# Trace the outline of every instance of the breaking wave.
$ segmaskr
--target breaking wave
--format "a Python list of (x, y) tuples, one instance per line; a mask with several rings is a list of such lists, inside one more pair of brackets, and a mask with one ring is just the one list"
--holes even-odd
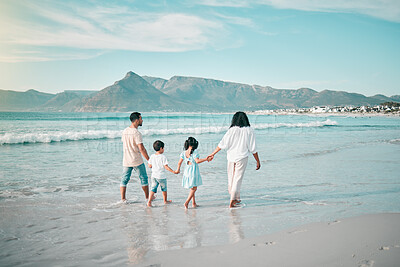
[[(44, 143), (71, 141), (86, 140), (113, 139), (120, 138), (122, 134), (122, 130), (89, 130), (87, 131), (73, 131), (57, 132), (23, 133), (10, 133), (0, 134), (0, 145), (13, 144)], [(176, 128), (168, 129), (141, 129), (140, 131), (144, 136), (161, 135), (184, 134), (196, 134), (219, 133), (225, 132), (228, 128), (226, 127), (210, 126), (208, 127)], [(323, 121), (317, 121), (306, 123), (282, 123), (262, 124), (252, 125), (253, 128), (257, 130), (265, 129), (286, 127), (290, 128), (313, 127), (336, 126), (337, 122), (329, 120)]]

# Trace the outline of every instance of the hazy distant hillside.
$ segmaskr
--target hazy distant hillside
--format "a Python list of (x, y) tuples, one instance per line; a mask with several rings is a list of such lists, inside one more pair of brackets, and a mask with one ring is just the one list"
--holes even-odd
[(25, 92), (20, 92), (8, 90), (0, 90), (0, 111), (15, 111), (28, 110), (44, 104), (51, 99), (55, 95), (46, 93), (39, 92), (31, 89)]
[(400, 102), (400, 95), (395, 95), (390, 97), (391, 101)]
[(35, 110), (42, 111), (56, 111), (71, 112), (75, 110), (75, 106), (84, 98), (85, 94), (86, 93), (81, 93), (81, 94), (73, 92), (74, 91), (66, 91), (56, 95), (44, 104), (40, 106), (35, 108)]
[(75, 111), (100, 112), (104, 112), (131, 111), (135, 110), (144, 111), (167, 110), (188, 110), (191, 106), (175, 100), (169, 96), (163, 93), (147, 82), (140, 76), (132, 72), (128, 72), (124, 78), (116, 82), (112, 85), (88, 97), (75, 107)]
[(325, 90), (315, 95), (311, 98), (303, 103), (303, 107), (322, 106), (336, 106), (353, 105), (357, 106), (368, 105), (370, 106), (382, 103), (382, 101), (378, 99), (370, 97), (367, 97), (363, 95), (354, 93), (349, 93), (341, 91), (335, 91)]

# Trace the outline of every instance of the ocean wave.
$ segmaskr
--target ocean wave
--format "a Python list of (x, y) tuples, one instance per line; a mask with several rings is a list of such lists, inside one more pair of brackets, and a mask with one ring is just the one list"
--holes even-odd
[[(106, 139), (113, 139), (120, 138), (122, 134), (122, 130), (90, 130), (86, 131), (75, 131), (35, 133), (10, 133), (0, 134), (0, 145), (15, 144), (41, 143), (45, 143), (69, 141), (89, 140)], [(143, 136), (161, 135), (186, 134), (198, 134), (196, 135), (211, 133), (220, 133), (225, 132), (228, 128), (224, 126), (219, 127), (217, 126), (211, 126), (209, 127), (176, 128), (170, 129), (141, 129), (140, 131)], [(261, 124), (253, 125), (252, 127), (257, 130), (286, 127), (292, 128), (307, 127), (320, 127), (337, 125), (337, 122), (329, 120), (323, 121), (318, 121), (306, 123), (283, 123)]]
[(284, 123), (264, 124), (260, 124), (253, 126), (253, 128), (258, 129), (276, 128), (285, 127), (291, 128), (316, 127), (332, 126), (336, 126), (338, 122), (328, 119), (324, 121), (316, 121), (305, 123)]

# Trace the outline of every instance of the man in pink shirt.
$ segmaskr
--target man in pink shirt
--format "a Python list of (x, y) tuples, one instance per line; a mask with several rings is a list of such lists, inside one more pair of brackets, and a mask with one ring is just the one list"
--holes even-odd
[(131, 125), (124, 130), (122, 134), (123, 150), (123, 174), (120, 185), (121, 199), (122, 202), (127, 202), (126, 197), (126, 187), (130, 179), (132, 171), (133, 169), (138, 174), (147, 201), (149, 196), (148, 178), (145, 165), (143, 161), (142, 156), (147, 160), (149, 160), (149, 157), (145, 148), (143, 144), (142, 135), (138, 130), (138, 126), (142, 126), (143, 120), (140, 113), (134, 112), (130, 115)]

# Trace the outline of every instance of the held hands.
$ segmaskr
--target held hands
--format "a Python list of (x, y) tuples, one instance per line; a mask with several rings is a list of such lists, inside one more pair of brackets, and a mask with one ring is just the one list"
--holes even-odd
[(215, 155), (210, 155), (208, 156), (207, 157), (207, 161), (209, 162), (213, 160), (214, 156)]
[(175, 174), (179, 174), (180, 172), (180, 170), (177, 170), (172, 172)]

